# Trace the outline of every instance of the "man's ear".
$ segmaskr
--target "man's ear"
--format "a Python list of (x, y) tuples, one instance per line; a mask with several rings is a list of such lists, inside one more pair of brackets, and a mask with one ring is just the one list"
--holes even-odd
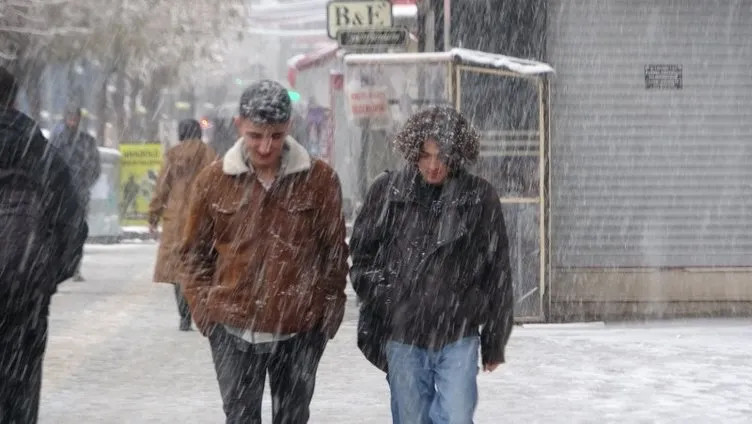
[(234, 116), (233, 118), (233, 122), (236, 129), (237, 135), (240, 137), (242, 137), (241, 128), (242, 122), (242, 118), (239, 116)]

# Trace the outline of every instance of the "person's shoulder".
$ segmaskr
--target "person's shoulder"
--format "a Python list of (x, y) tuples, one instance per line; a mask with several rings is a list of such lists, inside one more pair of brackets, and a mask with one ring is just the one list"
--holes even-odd
[(386, 170), (377, 175), (371, 184), (369, 190), (377, 190), (382, 191), (386, 189), (390, 182), (395, 180), (398, 176), (398, 171)]
[(499, 203), (499, 197), (496, 189), (489, 181), (482, 177), (468, 172), (464, 172), (461, 177), (461, 192), (463, 197), (469, 201), (473, 199), (472, 203), (488, 204), (491, 202)]
[(463, 185), (466, 189), (475, 190), (485, 194), (490, 193), (494, 193), (495, 189), (489, 181), (482, 177), (476, 174), (469, 172), (463, 172), (461, 177), (463, 181)]
[(165, 153), (165, 157), (169, 159), (175, 159), (181, 156), (189, 154), (190, 148), (191, 146), (186, 142), (182, 142), (168, 148)]
[(200, 171), (197, 177), (198, 179), (207, 180), (219, 179), (224, 177), (228, 177), (228, 175), (224, 173), (221, 159), (216, 159)]
[(225, 182), (224, 180), (229, 177), (222, 170), (222, 165), (221, 160), (216, 160), (200, 170), (196, 176), (193, 183), (196, 188), (200, 190), (203, 190), (208, 193), (214, 188), (222, 186)]
[(335, 181), (339, 182), (339, 177), (335, 170), (328, 164), (321, 159), (311, 158), (311, 163), (309, 172), (310, 174), (310, 181), (315, 182), (313, 183), (322, 181), (326, 182)]
[(95, 137), (85, 131), (81, 131), (79, 136), (86, 140), (88, 144), (92, 145), (95, 147), (97, 146), (97, 142)]
[(310, 168), (312, 173), (323, 174), (321, 175), (326, 175), (337, 174), (334, 170), (329, 164), (324, 161), (320, 159), (311, 157), (311, 163)]
[(218, 158), (218, 155), (215, 149), (207, 143), (201, 142), (201, 149), (204, 155), (208, 157), (214, 158)]
[(46, 140), (41, 131), (37, 122), (27, 115), (14, 109), (7, 109), (3, 110), (0, 110), (0, 127), (4, 130), (5, 136), (10, 137), (43, 139)]
[(403, 171), (385, 170), (377, 175), (368, 187), (366, 198), (374, 200), (386, 198), (389, 194), (390, 187), (392, 187), (399, 184), (403, 175)]

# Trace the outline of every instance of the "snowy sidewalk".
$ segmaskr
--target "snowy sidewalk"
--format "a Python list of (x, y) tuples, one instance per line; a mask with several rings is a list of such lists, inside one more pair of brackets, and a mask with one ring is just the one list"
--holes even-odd
[[(752, 418), (752, 320), (718, 320), (614, 324), (531, 325), (516, 328), (508, 347), (507, 363), (494, 373), (479, 375), (480, 400), (475, 423), (667, 423), (750, 422)], [(178, 319), (171, 286), (150, 283), (156, 244), (146, 243), (87, 247), (83, 270), (87, 283), (64, 283), (53, 302), (41, 406), (41, 424), (88, 423), (223, 423), (220, 399), (207, 342), (198, 332), (182, 333), (177, 331)], [(355, 346), (356, 308), (351, 298), (341, 331), (329, 345), (320, 366), (310, 423), (335, 424), (390, 423), (387, 386), (383, 374), (364, 360)], [(270, 402), (267, 397), (264, 406), (268, 423)]]

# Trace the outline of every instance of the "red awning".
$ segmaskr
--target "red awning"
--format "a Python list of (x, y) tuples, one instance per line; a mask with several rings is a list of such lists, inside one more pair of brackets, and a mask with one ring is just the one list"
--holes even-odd
[(336, 42), (333, 42), (328, 45), (320, 49), (308, 54), (300, 55), (294, 57), (288, 60), (288, 81), (291, 87), (295, 88), (296, 79), (298, 72), (319, 66), (327, 62), (335, 57), (339, 47)]

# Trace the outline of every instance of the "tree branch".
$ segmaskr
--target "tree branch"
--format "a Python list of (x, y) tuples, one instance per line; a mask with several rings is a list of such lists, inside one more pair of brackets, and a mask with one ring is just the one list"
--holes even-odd
[(41, 29), (24, 27), (14, 26), (6, 26), (0, 25), (0, 32), (9, 32), (41, 36), (48, 37), (62, 35), (67, 35), (72, 33), (85, 34), (90, 34), (91, 30), (85, 28), (75, 27), (58, 27), (50, 29)]

